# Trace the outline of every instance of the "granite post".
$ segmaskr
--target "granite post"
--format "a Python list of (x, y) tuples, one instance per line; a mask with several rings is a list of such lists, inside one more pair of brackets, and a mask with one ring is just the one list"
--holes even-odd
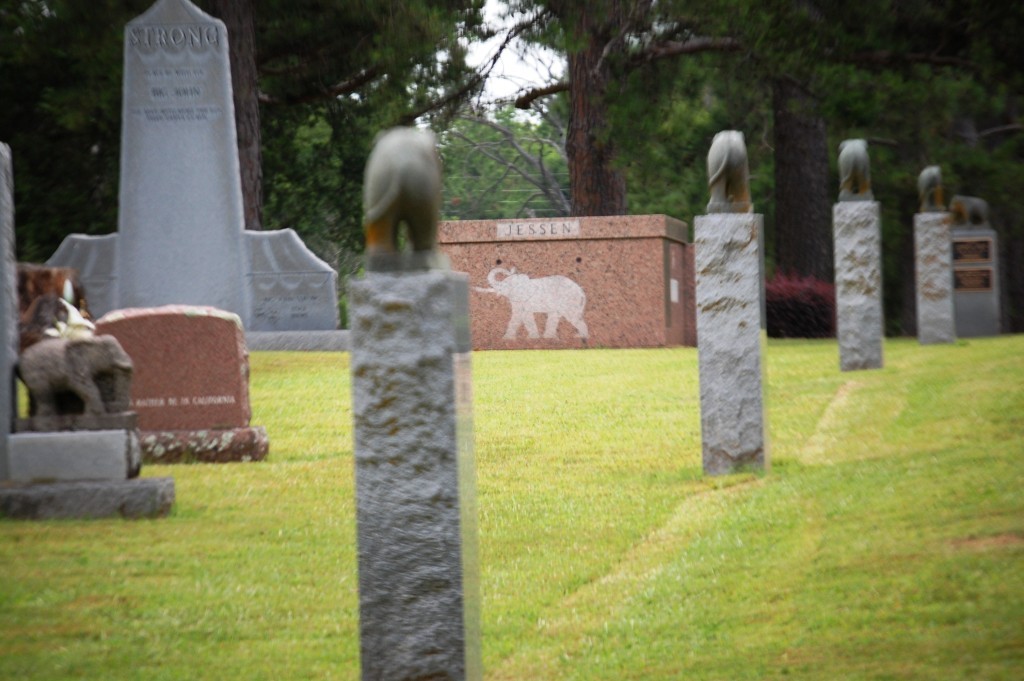
[(361, 664), (363, 679), (480, 679), (482, 675), (475, 491), (470, 394), (470, 342), (468, 326), (468, 277), (442, 270), (384, 272), (369, 271), (363, 279), (351, 281), (349, 294), (359, 567)]
[(879, 204), (874, 201), (844, 201), (834, 204), (833, 212), (836, 311), (837, 332), (840, 357), (841, 371), (882, 368), (883, 364), (883, 326), (881, 240)]
[(915, 267), (918, 339), (921, 344), (953, 343), (956, 339), (953, 294), (952, 250), (951, 241), (951, 214), (946, 212), (915, 213), (914, 220)]
[(750, 213), (719, 213), (695, 217), (696, 295), (703, 461), (703, 472), (708, 475), (725, 474), (747, 469), (767, 469), (769, 463), (764, 390), (764, 347), (766, 342), (764, 299), (763, 254), (763, 215)]
[(8, 462), (9, 452), (9, 441), (15, 409), (13, 368), (17, 359), (17, 294), (14, 225), (13, 170), (10, 148), (0, 141), (0, 480), (6, 480), (9, 476)]

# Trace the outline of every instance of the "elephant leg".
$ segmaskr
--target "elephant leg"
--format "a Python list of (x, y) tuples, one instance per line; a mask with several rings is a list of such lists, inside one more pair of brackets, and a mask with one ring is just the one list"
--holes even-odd
[(384, 216), (375, 221), (365, 224), (366, 250), (369, 252), (390, 252), (394, 251), (395, 231), (394, 226), (389, 216)]
[(525, 327), (528, 337), (532, 339), (539, 338), (539, 334), (533, 312), (519, 309), (513, 308), (513, 313), (506, 331), (504, 339), (514, 339), (520, 326)]
[(56, 398), (55, 394), (49, 386), (44, 388), (37, 387), (30, 390), (33, 406), (29, 413), (34, 416), (47, 417), (57, 415)]
[(543, 337), (549, 339), (557, 338), (557, 330), (559, 322), (561, 318), (561, 314), (557, 312), (548, 312)]
[(587, 324), (583, 319), (582, 312), (579, 313), (566, 318), (576, 329), (580, 338), (587, 339), (589, 336), (589, 330)]
[(72, 391), (82, 399), (84, 406), (84, 413), (87, 415), (101, 415), (106, 412), (99, 389), (93, 381), (85, 381), (72, 386)]
[(436, 225), (430, 216), (419, 216), (414, 220), (408, 220), (409, 230), (409, 237), (414, 251), (428, 251), (434, 248), (436, 240)]

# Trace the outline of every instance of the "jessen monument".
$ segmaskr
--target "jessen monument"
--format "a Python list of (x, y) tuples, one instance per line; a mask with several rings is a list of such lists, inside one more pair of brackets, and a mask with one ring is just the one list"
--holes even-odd
[(642, 215), (548, 219), (453, 221), (440, 223), (438, 238), (440, 250), (450, 259), (453, 269), (467, 273), (471, 282), (470, 313), (474, 349), (560, 349), (594, 347), (622, 348), (696, 345), (693, 250), (688, 240), (686, 223), (663, 215)]

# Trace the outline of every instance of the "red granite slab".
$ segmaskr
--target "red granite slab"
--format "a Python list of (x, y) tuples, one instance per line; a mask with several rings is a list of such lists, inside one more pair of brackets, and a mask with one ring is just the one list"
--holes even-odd
[(249, 365), (243, 330), (238, 316), (212, 307), (169, 305), (155, 308), (134, 308), (114, 311), (104, 316), (96, 323), (97, 333), (114, 335), (134, 362), (131, 408), (138, 413), (138, 427), (143, 431), (229, 429), (249, 426), (251, 414), (248, 389)]

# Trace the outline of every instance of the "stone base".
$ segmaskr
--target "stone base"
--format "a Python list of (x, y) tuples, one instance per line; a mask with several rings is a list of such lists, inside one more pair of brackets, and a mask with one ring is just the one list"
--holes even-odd
[(39, 432), (11, 434), (8, 439), (8, 479), (13, 482), (34, 483), (65, 481), (100, 480), (121, 481), (138, 476), (141, 461), (138, 432), (132, 430)]
[(136, 518), (162, 517), (168, 514), (175, 500), (174, 478), (146, 478), (115, 481), (80, 481), (37, 484), (0, 483), (0, 516), (15, 519), (47, 520), (52, 519), (80, 519), (113, 517)]
[(264, 427), (243, 427), (230, 429), (155, 431), (143, 431), (141, 435), (142, 460), (148, 464), (249, 462), (262, 460), (267, 456), (269, 449), (269, 438)]

